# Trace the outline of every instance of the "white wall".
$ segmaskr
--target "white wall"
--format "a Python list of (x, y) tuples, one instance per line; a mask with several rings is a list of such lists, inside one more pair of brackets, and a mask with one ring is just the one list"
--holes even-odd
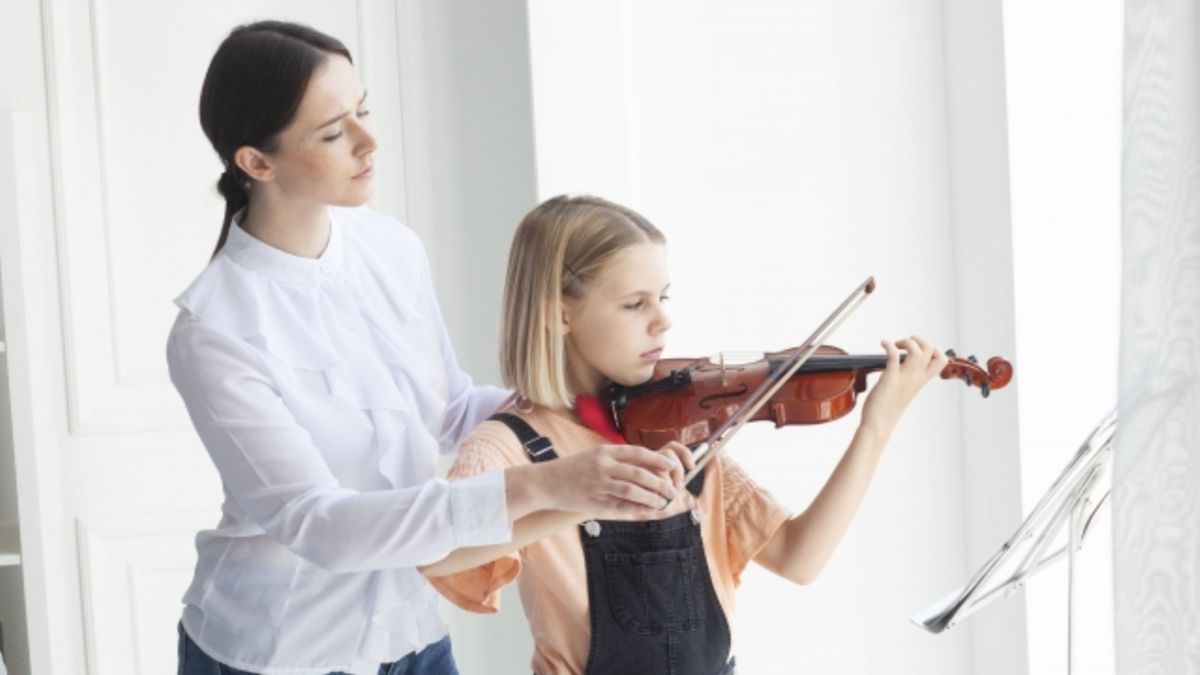
[[(534, 150), (526, 11), (524, 0), (467, 0), (451, 3), (406, 0), (397, 4), (397, 28), (404, 135), (405, 204), (400, 216), (420, 234), (429, 254), (439, 300), (461, 364), (478, 382), (499, 383), (498, 346), (500, 303), (509, 240), (521, 216), (536, 204)], [(457, 662), (463, 674), (526, 672), (533, 645), (514, 586), (504, 590), (500, 615), (474, 615), (443, 602), (444, 613), (451, 628)]]
[[(17, 193), (18, 200), (0, 200), (0, 229), (4, 229), (4, 288), (9, 316), (4, 329), (9, 349), (4, 359), (21, 358), (23, 363), (6, 367), (6, 376), (21, 374), (26, 382), (31, 371), (46, 379), (33, 383), (35, 393), (48, 394), (63, 377), (60, 342), (25, 343), (19, 329), (43, 327), (57, 321), (54, 302), (57, 296), (52, 256), (45, 255), (26, 261), (21, 280), (13, 278), (19, 267), (11, 261), (20, 254), (11, 243), (19, 221), (32, 226), (23, 235), (22, 244), (36, 250), (54, 238), (50, 151), (48, 147), (47, 86), (42, 76), (45, 66), (40, 3), (33, 0), (14, 0), (5, 4), (0, 49), (0, 109), (19, 111), (28, 135), (22, 146), (20, 182), (5, 187)], [(40, 566), (42, 560), (40, 532), (22, 532), (22, 566), (5, 568), (0, 575), (0, 619), (5, 625), (6, 659), (11, 673), (29, 673), (33, 667), (48, 673), (52, 657), (60, 663), (70, 658), (49, 653), (44, 639), (31, 650), (27, 643), (27, 632), (46, 633), (51, 606), (70, 602), (72, 587), (54, 585)], [(37, 513), (36, 497), (45, 497), (52, 505), (62, 492), (56, 485), (21, 485), (21, 480), (38, 480), (53, 469), (56, 457), (50, 456), (40, 475), (16, 458), (15, 443), (54, 437), (53, 425), (65, 404), (59, 397), (57, 406), (38, 406), (25, 394), (9, 391), (13, 411), (11, 433), (0, 432), (6, 466), (13, 466), (13, 483), (25, 490), (5, 500), (4, 520), (37, 523), (40, 518), (54, 519), (55, 512)], [(40, 287), (46, 303), (25, 307), (14, 301), (12, 296), (27, 287)], [(74, 634), (78, 622), (62, 628), (62, 634)], [(49, 559), (50, 568), (62, 569), (61, 559)], [(21, 322), (13, 321), (12, 312), (20, 311)], [(21, 513), (11, 510), (14, 500)], [(26, 626), (26, 615), (34, 626)]]
[[(959, 0), (943, 4), (949, 145), (949, 172), (958, 337), (962, 345), (988, 345), (982, 357), (997, 353), (1013, 359), (1018, 375), (1014, 383), (982, 405), (967, 400), (973, 397), (964, 391), (959, 411), (962, 462), (962, 503), (964, 511), (966, 560), (970, 574), (993, 556), (1021, 520), (1019, 444), (1016, 418), (1024, 364), (1015, 357), (1013, 267), (1009, 199), (1009, 168), (1004, 80), (1004, 43), (1000, 3)], [(1027, 647), (1023, 629), (1026, 608), (1020, 595), (993, 604), (970, 617), (962, 629), (970, 634), (972, 675), (1003, 675), (1025, 671)]]
[[(1011, 164), (1017, 346), (1019, 364), (1022, 500), (1028, 511), (1092, 429), (1116, 403), (1120, 278), (1120, 206), (1122, 58), (1122, 2), (1082, 2), (1067, 0), (1004, 0)], [(1078, 596), (1074, 672), (1101, 675), (1114, 672), (1110, 507), (1106, 506), (1083, 547), (1077, 571)], [(1032, 580), (1027, 587), (1030, 675), (1056, 675), (1067, 671), (1067, 567), (1064, 560)]]
[(404, 148), (406, 208), (399, 215), (420, 233), (430, 255), (440, 301), (462, 365), (480, 381), (497, 382), (500, 302), (508, 243), (519, 219), (536, 203), (533, 129), (529, 77), (528, 34), (524, 0), (462, 0), (448, 4), (409, 0), (398, 4), (397, 33), (401, 58), (400, 86), (404, 109)]

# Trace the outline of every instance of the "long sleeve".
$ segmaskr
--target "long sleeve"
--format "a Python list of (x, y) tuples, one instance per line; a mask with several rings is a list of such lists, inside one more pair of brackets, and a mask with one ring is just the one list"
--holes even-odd
[(426, 265), (424, 269), (427, 311), (435, 323), (448, 384), (448, 398), (445, 418), (439, 441), (442, 453), (453, 453), (469, 433), (498, 409), (501, 404), (511, 395), (510, 391), (490, 385), (475, 385), (471, 377), (460, 368), (433, 289), (432, 278), (427, 259), (423, 255)]
[[(171, 378), (182, 397), (196, 429), (214, 461), (229, 497), (244, 511), (248, 519), (289, 550), (329, 571), (342, 572), (423, 565), (436, 561), (457, 547), (507, 542), (512, 534), (507, 515), (503, 472), (495, 471), (452, 484), (435, 478), (415, 487), (361, 492), (341, 486), (305, 428), (299, 425), (256, 354), (246, 343), (214, 329), (195, 316), (183, 316), (168, 342), (168, 362)], [(463, 421), (488, 404), (483, 399), (466, 396), (457, 417)]]
[[(445, 597), (464, 610), (480, 613), (495, 613), (499, 611), (501, 602), (500, 591), (504, 586), (514, 581), (520, 573), (522, 566), (521, 555), (517, 552), (512, 552), (487, 563), (457, 573), (429, 579), (430, 583)], [(503, 447), (481, 435), (471, 435), (463, 443), (447, 476), (448, 480), (457, 482), (475, 480), (497, 469), (513, 465)]]

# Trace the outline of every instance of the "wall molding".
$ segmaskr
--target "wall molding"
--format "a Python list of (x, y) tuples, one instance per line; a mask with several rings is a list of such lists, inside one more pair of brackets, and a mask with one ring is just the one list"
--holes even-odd
[(174, 662), (175, 646), (174, 624), (150, 620), (148, 616), (159, 617), (159, 609), (178, 603), (185, 589), (172, 582), (191, 577), (195, 563), (194, 537), (197, 531), (215, 526), (218, 513), (214, 508), (167, 513), (102, 516), (78, 518), (77, 525), (80, 559), (80, 578), (89, 675), (152, 675), (163, 672), (162, 665), (167, 661)]

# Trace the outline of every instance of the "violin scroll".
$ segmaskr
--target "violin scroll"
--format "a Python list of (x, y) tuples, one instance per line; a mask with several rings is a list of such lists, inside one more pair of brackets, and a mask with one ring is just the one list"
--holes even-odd
[(998, 356), (988, 358), (986, 370), (978, 363), (978, 359), (973, 355), (963, 358), (957, 356), (954, 350), (950, 349), (945, 352), (950, 361), (940, 374), (941, 379), (961, 379), (969, 387), (979, 387), (982, 397), (987, 398), (992, 390), (1001, 389), (1011, 381), (1013, 374), (1013, 368), (1010, 362)]

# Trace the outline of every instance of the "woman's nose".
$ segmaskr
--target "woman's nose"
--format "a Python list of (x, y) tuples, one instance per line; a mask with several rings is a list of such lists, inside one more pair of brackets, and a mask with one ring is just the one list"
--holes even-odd
[(368, 127), (360, 122), (357, 126), (357, 132), (359, 137), (356, 146), (357, 156), (364, 156), (373, 153), (378, 147), (375, 137)]

